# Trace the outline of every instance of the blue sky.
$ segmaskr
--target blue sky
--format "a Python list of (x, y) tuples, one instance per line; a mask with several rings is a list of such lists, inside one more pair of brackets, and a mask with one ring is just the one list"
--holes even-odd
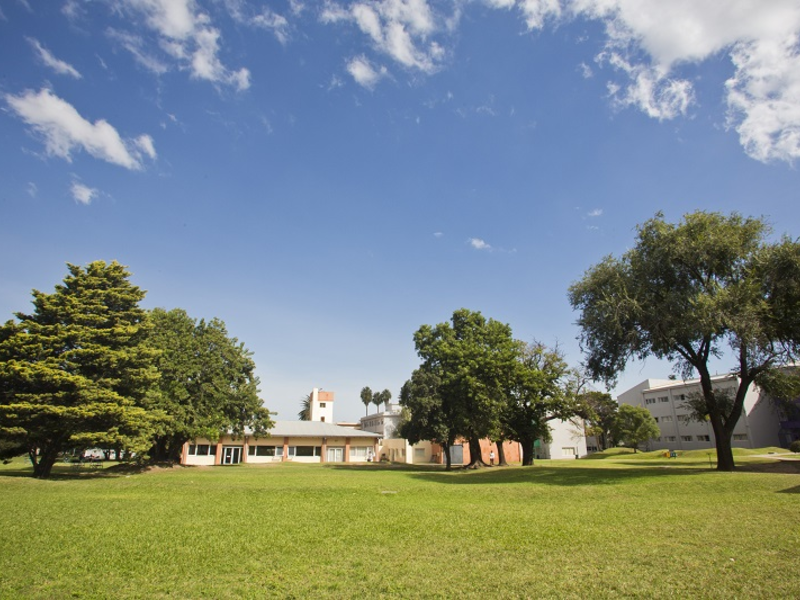
[[(446, 321), (463, 306), (511, 325), (517, 338), (560, 345), (575, 366), (582, 360), (566, 288), (605, 255), (622, 253), (632, 244), (636, 225), (662, 210), (671, 221), (697, 209), (765, 216), (777, 234), (800, 235), (800, 53), (800, 5), (794, 0), (673, 0), (538, 0), (329, 2), (217, 0), (0, 1), (0, 314), (29, 310), (31, 288), (49, 291), (67, 274), (65, 264), (114, 259), (130, 267), (133, 282), (148, 291), (145, 307), (184, 308), (194, 317), (219, 317), (255, 355), (264, 402), (282, 418), (295, 418), (301, 397), (315, 386), (336, 392), (336, 419), (349, 420), (364, 414), (357, 394), (364, 385), (397, 393), (418, 362), (411, 337), (418, 326)], [(670, 367), (651, 362), (629, 367), (616, 391), (649, 377), (665, 377)]]

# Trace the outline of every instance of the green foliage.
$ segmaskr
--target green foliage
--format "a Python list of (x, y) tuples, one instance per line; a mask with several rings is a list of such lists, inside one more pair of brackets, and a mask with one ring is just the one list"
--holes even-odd
[(578, 382), (577, 373), (569, 367), (559, 349), (549, 349), (543, 344), (535, 342), (531, 344), (517, 343), (517, 358), (514, 371), (511, 375), (505, 404), (501, 407), (502, 430), (501, 437), (520, 442), (523, 450), (523, 465), (533, 465), (534, 445), (536, 440), (549, 441), (551, 437), (548, 422), (557, 419), (566, 420), (584, 412), (576, 394)]
[(517, 369), (518, 343), (513, 339), (508, 325), (484, 317), (478, 312), (460, 309), (453, 313), (452, 323), (441, 323), (435, 326), (423, 325), (414, 335), (416, 350), (423, 362), (420, 369), (430, 376), (438, 379), (437, 394), (444, 409), (444, 418), (448, 432), (465, 437), (471, 444), (471, 459), (473, 463), (481, 460), (477, 447), (478, 440), (486, 437), (497, 439), (502, 428), (501, 418), (509, 390), (509, 385)]
[(218, 319), (196, 321), (181, 309), (170, 310), (156, 309), (149, 314), (152, 328), (148, 343), (160, 351), (155, 363), (161, 375), (158, 394), (149, 397), (146, 406), (150, 411), (166, 416), (160, 421), (152, 452), (153, 458), (160, 460), (178, 460), (182, 444), (196, 438), (217, 439), (221, 432), (228, 431), (241, 435), (247, 427), (257, 435), (265, 435), (272, 424), (269, 413), (258, 396), (258, 380), (251, 354), (238, 340), (228, 335), (224, 322)]
[(309, 421), (311, 417), (311, 408), (312, 394), (310, 393), (304, 397), (301, 401), (301, 409), (298, 413), (298, 419), (302, 421)]
[[(800, 302), (800, 243), (786, 239), (775, 245), (765, 242), (769, 229), (762, 220), (702, 212), (687, 214), (680, 224), (669, 224), (660, 213), (639, 227), (635, 246), (620, 258), (608, 257), (587, 271), (583, 278), (568, 289), (571, 305), (580, 312), (581, 344), (587, 355), (586, 366), (591, 377), (612, 383), (630, 359), (652, 356), (672, 361), (685, 377), (698, 373), (707, 413), (715, 433), (719, 469), (732, 470), (731, 435), (742, 411), (746, 391), (759, 376), (800, 357), (800, 317), (796, 308)], [(719, 403), (712, 390), (709, 360), (723, 356), (729, 352), (741, 384), (731, 404)]]
[(618, 404), (609, 394), (596, 391), (589, 391), (580, 395), (579, 401), (585, 408), (586, 431), (588, 435), (597, 437), (601, 451), (615, 444), (611, 434), (613, 425), (618, 409)]
[(398, 434), (412, 444), (427, 440), (440, 444), (444, 450), (447, 470), (451, 467), (450, 447), (455, 441), (458, 432), (450, 425), (454, 422), (453, 405), (440, 393), (441, 379), (437, 374), (421, 366), (413, 372), (411, 377), (401, 388), (399, 402), (403, 409), (403, 418), (398, 428)]
[(364, 406), (365, 404), (366, 414), (368, 414), (369, 406), (373, 400), (373, 393), (370, 387), (366, 386), (360, 391), (360, 397)]
[(619, 408), (612, 425), (612, 433), (615, 440), (632, 448), (636, 451), (641, 444), (660, 435), (660, 431), (656, 422), (648, 410), (642, 407), (622, 404)]
[(792, 452), (796, 453), (800, 453), (800, 440), (794, 440), (789, 446), (789, 450)]
[(84, 448), (92, 446), (115, 447), (142, 455), (146, 452), (154, 424), (152, 417), (142, 407), (159, 377), (152, 364), (156, 353), (144, 344), (149, 331), (146, 312), (138, 306), (145, 293), (129, 282), (129, 274), (121, 264), (98, 261), (83, 267), (68, 264), (69, 274), (51, 295), (33, 290), (34, 313), (30, 314), (16, 313), (17, 322), (9, 321), (0, 328), (0, 437), (6, 444), (25, 448), (29, 454), (37, 477), (47, 477), (59, 453), (71, 448)]

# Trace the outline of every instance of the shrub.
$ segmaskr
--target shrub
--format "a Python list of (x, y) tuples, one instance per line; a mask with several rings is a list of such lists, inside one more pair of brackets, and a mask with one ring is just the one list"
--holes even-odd
[(795, 453), (800, 453), (800, 440), (794, 440), (789, 446), (789, 450)]

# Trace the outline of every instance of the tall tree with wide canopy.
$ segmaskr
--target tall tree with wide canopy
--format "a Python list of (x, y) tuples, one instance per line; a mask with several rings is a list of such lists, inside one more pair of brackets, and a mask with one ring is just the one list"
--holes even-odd
[(555, 420), (565, 420), (585, 414), (585, 406), (579, 401), (578, 392), (580, 380), (575, 371), (569, 367), (559, 348), (551, 349), (539, 342), (527, 344), (518, 341), (518, 357), (502, 417), (502, 430), (505, 438), (520, 442), (522, 449), (522, 466), (532, 466), (536, 440), (548, 441), (550, 437), (549, 422)]
[(7, 321), (0, 329), (0, 439), (27, 450), (33, 465), (35, 477), (47, 478), (60, 452), (93, 446), (116, 447), (141, 454), (147, 451), (154, 421), (143, 407), (159, 376), (153, 364), (156, 353), (145, 344), (149, 332), (147, 314), (139, 305), (146, 292), (130, 283), (127, 269), (116, 262), (95, 261), (84, 267), (68, 264), (69, 273), (51, 295), (33, 290), (34, 313), (16, 313), (17, 321)]
[(229, 336), (223, 321), (215, 318), (209, 321), (192, 319), (183, 309), (164, 310), (155, 308), (150, 315), (152, 327), (149, 344), (160, 351), (155, 363), (161, 375), (159, 386), (160, 394), (151, 397), (146, 408), (168, 416), (160, 424), (150, 455), (153, 460), (178, 460), (183, 443), (196, 438), (217, 439), (221, 433), (228, 431), (241, 436), (247, 427), (257, 435), (266, 435), (272, 424), (269, 411), (263, 406), (258, 394), (258, 379), (251, 353), (235, 338)]
[(497, 439), (501, 426), (501, 415), (516, 368), (517, 344), (513, 339), (510, 326), (463, 308), (454, 312), (450, 323), (441, 323), (435, 326), (423, 325), (414, 335), (416, 350), (423, 362), (421, 368), (439, 378), (438, 394), (449, 408), (447, 428), (468, 440), (470, 449), (470, 467), (483, 463), (479, 441), (486, 437)]
[[(639, 226), (635, 246), (620, 258), (609, 256), (588, 270), (582, 279), (569, 288), (569, 299), (574, 309), (579, 310), (580, 341), (587, 356), (587, 370), (593, 378), (613, 383), (630, 359), (652, 357), (672, 361), (685, 377), (698, 376), (707, 414), (715, 435), (718, 470), (729, 471), (735, 467), (731, 446), (732, 431), (741, 415), (747, 389), (779, 366), (797, 360), (800, 349), (800, 243), (787, 238), (773, 244), (767, 241), (769, 229), (762, 219), (715, 213), (697, 212), (685, 215), (680, 224), (667, 223), (661, 213)], [(740, 378), (733, 402), (723, 402), (712, 386), (710, 360), (717, 358), (731, 359), (731, 372)]]

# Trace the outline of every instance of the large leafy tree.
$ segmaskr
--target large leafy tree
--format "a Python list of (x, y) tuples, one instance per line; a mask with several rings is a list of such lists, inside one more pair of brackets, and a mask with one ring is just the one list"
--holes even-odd
[(609, 448), (613, 443), (612, 427), (618, 410), (618, 404), (609, 394), (597, 391), (589, 391), (582, 394), (579, 399), (585, 408), (586, 434), (596, 437), (601, 451)]
[(513, 340), (509, 326), (467, 309), (459, 309), (453, 313), (451, 321), (432, 326), (424, 324), (414, 335), (416, 350), (422, 361), (421, 369), (439, 378), (438, 394), (447, 408), (447, 429), (468, 439), (470, 450), (470, 466), (483, 463), (479, 441), (486, 437), (498, 439), (501, 427), (501, 415), (516, 368), (517, 342)]
[(150, 345), (160, 351), (156, 364), (160, 373), (159, 394), (150, 398), (147, 408), (165, 415), (154, 438), (150, 456), (155, 460), (178, 460), (183, 443), (196, 438), (217, 439), (220, 433), (227, 431), (240, 436), (247, 427), (257, 435), (265, 435), (272, 424), (269, 411), (263, 406), (258, 394), (258, 379), (251, 353), (235, 338), (229, 336), (224, 322), (216, 318), (209, 321), (192, 319), (183, 309), (164, 310), (155, 308), (150, 315), (152, 330), (149, 340)]
[(540, 342), (525, 344), (518, 342), (518, 356), (502, 418), (504, 438), (520, 442), (523, 451), (522, 466), (529, 466), (533, 464), (535, 442), (540, 439), (546, 441), (550, 439), (549, 421), (566, 420), (586, 413), (577, 395), (579, 380), (575, 371), (569, 367), (560, 350), (548, 348)]
[(635, 454), (640, 445), (660, 435), (660, 430), (654, 418), (646, 408), (622, 404), (619, 408), (611, 425), (611, 429), (614, 439), (634, 449)]
[[(660, 213), (639, 227), (635, 246), (620, 258), (609, 256), (588, 270), (582, 279), (569, 288), (570, 303), (581, 313), (578, 322), (590, 376), (612, 384), (630, 359), (652, 357), (672, 361), (684, 376), (698, 375), (706, 413), (715, 433), (718, 470), (734, 470), (731, 436), (741, 414), (747, 389), (781, 365), (797, 360), (800, 349), (800, 243), (787, 238), (773, 244), (767, 241), (769, 229), (762, 219), (715, 213), (697, 212), (685, 215), (679, 224), (668, 223)], [(718, 357), (731, 360), (731, 370), (740, 380), (732, 403), (718, 397), (712, 385), (710, 361)]]
[(426, 440), (439, 444), (443, 449), (447, 471), (451, 469), (452, 461), (450, 450), (458, 435), (452, 425), (455, 421), (452, 413), (455, 408), (448, 397), (441, 394), (441, 380), (438, 375), (423, 366), (415, 370), (410, 378), (401, 388), (399, 402), (403, 408), (403, 418), (398, 431), (399, 435), (413, 444)]
[(84, 267), (68, 264), (69, 273), (52, 294), (33, 290), (33, 314), (16, 313), (17, 321), (7, 321), (0, 329), (0, 436), (4, 443), (26, 448), (37, 478), (47, 478), (60, 452), (70, 449), (93, 446), (116, 447), (140, 454), (146, 452), (153, 424), (152, 418), (142, 406), (158, 378), (154, 365), (155, 353), (144, 343), (149, 332), (147, 314), (139, 305), (146, 292), (130, 283), (128, 271), (121, 264), (96, 261)]

